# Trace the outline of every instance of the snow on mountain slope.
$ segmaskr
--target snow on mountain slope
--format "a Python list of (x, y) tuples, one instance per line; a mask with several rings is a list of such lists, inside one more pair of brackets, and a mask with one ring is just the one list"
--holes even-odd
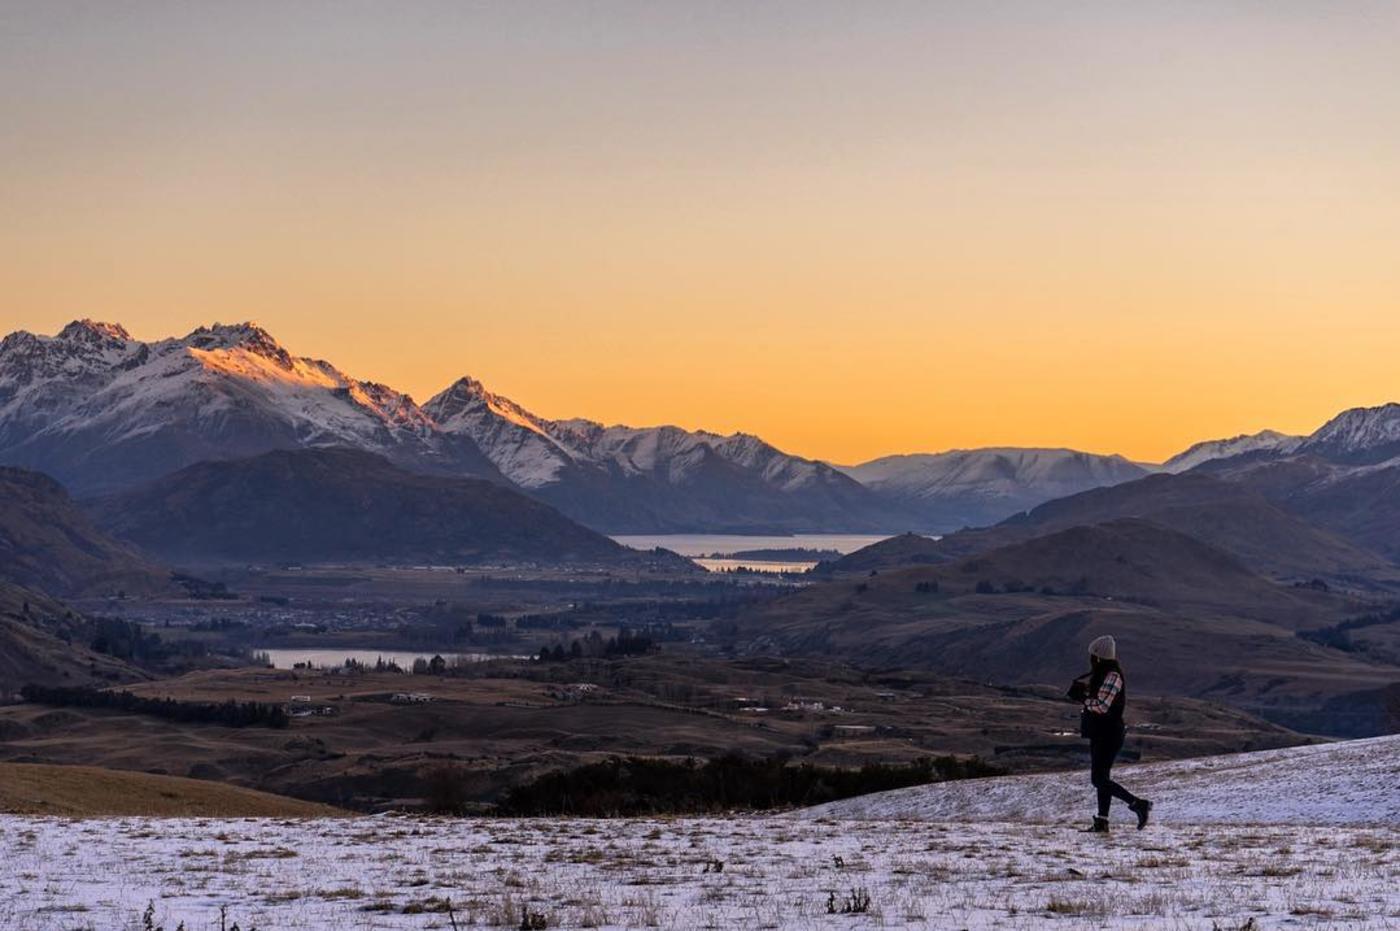
[(673, 484), (684, 484), (707, 454), (713, 453), (728, 462), (755, 473), (780, 490), (794, 490), (812, 484), (823, 464), (782, 453), (758, 438), (744, 434), (724, 436), (704, 431), (691, 431), (669, 425), (641, 428), (618, 425), (609, 426), (585, 419), (552, 421), (540, 418), (514, 402), (487, 390), (479, 381), (465, 377), (426, 403), (423, 408), (445, 431), (463, 434), (473, 439), (506, 477), (525, 488), (537, 488), (561, 480), (561, 474), (571, 466), (614, 470), (624, 476), (655, 475)]
[(0, 341), (0, 459), (52, 474), (79, 491), (93, 491), (142, 481), (197, 461), (249, 455), (284, 447), (344, 445), (377, 452), (400, 461), (430, 463), (472, 472), (473, 463), (459, 463), (437, 437), (435, 424), (407, 396), (375, 383), (357, 381), (321, 360), (293, 357), (264, 330), (252, 323), (202, 327), (182, 338), (145, 343), (132, 339), (121, 326), (85, 321), (75, 321), (53, 338), (18, 332)]
[(1376, 407), (1350, 409), (1340, 414), (1304, 440), (1298, 448), (1298, 453), (1316, 456), (1336, 462), (1359, 465), (1374, 464), (1400, 457), (1400, 403), (1390, 403)]
[(988, 448), (939, 453), (889, 456), (854, 466), (842, 467), (842, 471), (885, 498), (924, 516), (935, 531), (990, 524), (1052, 499), (1104, 486), (1118, 484), (1148, 475), (1147, 470), (1117, 455), (1103, 456), (1066, 449)]
[(55, 337), (16, 332), (0, 342), (0, 462), (44, 471), (84, 496), (128, 488), (200, 461), (244, 458), (279, 449), (342, 446), (383, 455), (399, 465), (431, 472), (505, 479), (593, 526), (614, 531), (714, 530), (719, 531), (883, 530), (899, 522), (867, 489), (823, 463), (788, 455), (749, 435), (725, 436), (675, 427), (635, 428), (579, 420), (547, 421), (470, 378), (461, 379), (423, 406), (389, 387), (352, 378), (326, 361), (294, 356), (253, 323), (202, 327), (182, 338), (141, 343), (117, 325), (83, 320), (72, 323)]
[(1292, 453), (1305, 441), (1305, 437), (1289, 435), (1270, 430), (1266, 430), (1253, 434), (1241, 435), (1226, 439), (1205, 441), (1195, 444), (1164, 462), (1161, 467), (1162, 471), (1173, 473), (1183, 472), (1209, 461), (1229, 458), (1253, 452), (1267, 451), (1287, 455)]
[(753, 436), (739, 433), (728, 436), (667, 425), (642, 428), (603, 424), (585, 419), (547, 420), (488, 390), (477, 380), (464, 377), (422, 407), (445, 434), (470, 439), (503, 475), (587, 524), (614, 532), (680, 530), (742, 531), (763, 528), (775, 531), (881, 529), (896, 525), (899, 519), (861, 485), (826, 464), (787, 454)]
[[(1400, 826), (1400, 735), (1360, 740), (1114, 768), (1114, 778), (1134, 793), (1154, 800), (1153, 818), (1158, 822), (1188, 824), (1248, 823)], [(929, 821), (1008, 821), (1053, 822), (1092, 812), (1093, 793), (1086, 770), (945, 783), (869, 795), (810, 808), (796, 814), (800, 818), (909, 819)], [(1115, 803), (1115, 816), (1126, 821), (1133, 816)]]
[(562, 472), (574, 464), (574, 454), (550, 434), (551, 424), (538, 418), (511, 400), (488, 391), (482, 383), (465, 376), (424, 404), (423, 409), (443, 431), (470, 439), (508, 480), (525, 489), (536, 489), (558, 481)]

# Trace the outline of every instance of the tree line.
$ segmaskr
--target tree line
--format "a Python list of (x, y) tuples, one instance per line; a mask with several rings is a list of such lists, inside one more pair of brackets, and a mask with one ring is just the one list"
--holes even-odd
[(925, 758), (906, 764), (871, 763), (856, 769), (792, 763), (781, 758), (751, 759), (734, 753), (701, 762), (636, 757), (611, 759), (545, 775), (532, 782), (509, 790), (498, 806), (499, 813), (512, 816), (571, 816), (594, 817), (711, 813), (739, 810), (764, 810), (808, 806), (864, 794), (936, 782), (1003, 774), (1004, 770), (979, 759), (944, 756)]
[(1400, 604), (1395, 604), (1386, 609), (1351, 618), (1327, 627), (1296, 631), (1297, 637), (1325, 646), (1349, 652), (1364, 652), (1364, 647), (1352, 641), (1351, 632), (1369, 627), (1400, 622)]
[(147, 715), (182, 723), (206, 723), (232, 727), (262, 726), (276, 728), (287, 727), (289, 719), (283, 707), (276, 704), (252, 701), (198, 702), (141, 696), (128, 691), (108, 691), (84, 687), (38, 685), (30, 683), (20, 689), (21, 698), (29, 702), (50, 706), (107, 709)]
[(651, 637), (632, 633), (629, 629), (624, 627), (619, 632), (617, 636), (604, 639), (597, 630), (591, 631), (587, 637), (573, 640), (566, 649), (562, 643), (541, 648), (536, 658), (541, 662), (562, 662), (574, 659), (595, 658), (609, 658), (644, 655), (656, 649), (656, 644)]

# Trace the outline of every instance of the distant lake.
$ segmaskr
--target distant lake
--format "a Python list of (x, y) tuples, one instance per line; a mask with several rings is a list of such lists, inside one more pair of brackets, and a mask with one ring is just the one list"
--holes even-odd
[(472, 653), (442, 653), (383, 650), (369, 650), (349, 648), (341, 649), (268, 649), (257, 651), (267, 654), (273, 667), (280, 669), (289, 669), (300, 663), (309, 663), (314, 668), (337, 668), (343, 666), (348, 658), (373, 667), (379, 659), (396, 664), (406, 671), (411, 669), (415, 660), (421, 658), (428, 662), (435, 655), (442, 655), (449, 665), (459, 662), (480, 662), (498, 659), (512, 659), (517, 657), (494, 654)]
[(754, 550), (792, 549), (831, 550), (846, 554), (888, 538), (886, 534), (796, 534), (788, 536), (775, 535), (697, 534), (660, 534), (656, 535), (617, 535), (612, 538), (617, 542), (634, 549), (647, 550), (661, 547), (691, 558), (708, 570), (721, 571), (742, 566), (755, 570), (769, 572), (804, 572), (816, 563), (809, 561), (781, 561), (742, 559), (717, 559), (697, 558), (716, 553), (724, 554)]

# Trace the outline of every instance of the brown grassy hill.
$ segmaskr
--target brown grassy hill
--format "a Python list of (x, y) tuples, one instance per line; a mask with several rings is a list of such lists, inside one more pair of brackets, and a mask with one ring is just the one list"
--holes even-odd
[(852, 573), (867, 573), (874, 570), (949, 562), (950, 556), (946, 548), (933, 538), (915, 533), (904, 533), (878, 542), (847, 554), (837, 559), (821, 563), (812, 570), (812, 575), (826, 575)]
[(1221, 463), (1214, 469), (1222, 476), (1246, 486), (1283, 509), (1356, 544), (1379, 553), (1393, 561), (1400, 561), (1400, 465), (1389, 463), (1358, 468), (1337, 465), (1309, 456), (1297, 456), (1286, 460), (1266, 462)]
[(1180, 475), (1161, 474), (1052, 501), (993, 527), (959, 532), (936, 542), (913, 540), (897, 546), (890, 540), (849, 555), (832, 567), (838, 571), (858, 571), (952, 560), (1083, 525), (1099, 524), (1125, 518), (1141, 518), (1191, 536), (1228, 553), (1251, 570), (1275, 579), (1300, 580), (1323, 578), (1351, 586), (1400, 585), (1400, 568), (1384, 555), (1363, 548), (1280, 507), (1257, 490), (1207, 474), (1194, 472)]
[(1072, 527), (963, 559), (938, 574), (945, 584), (973, 590), (990, 585), (994, 591), (1032, 591), (1052, 595), (1088, 595), (1152, 605), (1201, 606), (1290, 627), (1307, 626), (1320, 614), (1329, 614), (1347, 605), (1344, 600), (1274, 583), (1253, 572), (1231, 554), (1192, 536), (1145, 519), (1119, 519), (1107, 523)]
[[(1083, 742), (1065, 733), (1076, 713), (1054, 688), (1003, 688), (911, 670), (872, 672), (837, 662), (778, 661), (662, 653), (622, 660), (569, 662), (566, 669), (532, 663), (479, 664), (469, 676), (423, 677), (380, 673), (346, 676), (324, 671), (245, 669), (204, 671), (132, 688), (139, 694), (205, 701), (281, 701), (303, 693), (338, 710), (336, 714), (295, 718), (287, 729), (184, 723), (106, 710), (22, 704), (0, 707), (0, 760), (91, 765), (197, 776), (366, 811), (417, 806), (430, 788), (426, 782), (445, 765), (456, 768), (471, 802), (490, 802), (508, 788), (550, 772), (620, 754), (704, 759), (735, 752), (761, 759), (781, 755), (827, 765), (852, 766), (950, 753), (975, 754), (1017, 770), (1081, 765)], [(1136, 701), (1133, 721), (1155, 724), (1135, 734), (1133, 747), (1154, 758), (1190, 756), (1296, 743), (1300, 737), (1236, 711), (1166, 698)], [(390, 696), (407, 688), (428, 690), (434, 701), (410, 705), (392, 704)], [(840, 712), (780, 710), (795, 696), (844, 709)], [(597, 686), (585, 700), (560, 699), (560, 692), (581, 681)], [(735, 700), (745, 696), (771, 706), (771, 714), (738, 712)], [(838, 724), (870, 729), (867, 733), (842, 734)]]
[(1276, 584), (1256, 575), (1232, 557), (1189, 536), (1145, 521), (1129, 520), (1068, 530), (1022, 542), (946, 565), (913, 568), (833, 581), (776, 601), (739, 620), (739, 646), (783, 655), (840, 656), (868, 664), (901, 665), (1009, 684), (1066, 681), (1085, 667), (1084, 649), (1091, 638), (1107, 632), (1118, 638), (1135, 687), (1152, 692), (1222, 701), (1278, 719), (1320, 710), (1331, 699), (1342, 699), (1326, 720), (1306, 719), (1310, 727), (1342, 733), (1354, 725), (1344, 696), (1400, 679), (1400, 668), (1305, 641), (1294, 633), (1362, 612), (1363, 603), (1336, 595)]
[(56, 596), (109, 594), (117, 592), (144, 593), (164, 591), (170, 587), (169, 574), (107, 536), (78, 508), (61, 485), (45, 475), (16, 468), (0, 467), (0, 580)]
[(39, 682), (68, 685), (99, 684), (130, 681), (146, 678), (143, 674), (122, 662), (96, 653), (65, 638), (77, 632), (77, 621), (64, 605), (46, 596), (0, 581), (0, 694), (8, 693), (29, 682)]
[(81, 817), (106, 816), (177, 817), (327, 817), (345, 813), (328, 806), (201, 780), (82, 766), (0, 763), (0, 813)]
[[(108, 531), (164, 558), (180, 562), (369, 561), (463, 563), (526, 561), (630, 565), (647, 558), (563, 516), (551, 507), (504, 486), (479, 479), (453, 478), (408, 472), (380, 456), (349, 449), (306, 449), (273, 452), (248, 459), (199, 463), (137, 489), (90, 503), (93, 514)], [(678, 569), (688, 564), (672, 556)]]

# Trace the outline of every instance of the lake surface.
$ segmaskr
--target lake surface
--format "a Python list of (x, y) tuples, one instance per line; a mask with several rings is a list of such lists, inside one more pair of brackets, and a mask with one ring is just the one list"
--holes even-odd
[(816, 565), (815, 561), (788, 561), (718, 558), (704, 558), (714, 554), (730, 554), (735, 552), (763, 549), (797, 549), (834, 550), (844, 555), (887, 538), (884, 534), (797, 534), (789, 536), (776, 535), (696, 534), (660, 534), (656, 535), (615, 535), (614, 541), (636, 549), (647, 550), (661, 547), (691, 558), (705, 569), (714, 572), (730, 571), (740, 567), (755, 571), (774, 573), (802, 573)]
[(799, 548), (837, 551), (846, 554), (888, 538), (889, 534), (796, 534), (788, 536), (778, 535), (690, 534), (658, 534), (654, 535), (617, 535), (612, 538), (619, 543), (637, 549), (648, 550), (661, 547), (688, 557), (760, 549), (790, 549)]
[[(297, 663), (310, 663), (313, 668), (339, 668), (349, 659), (372, 666), (381, 658), (387, 663), (393, 662), (406, 671), (410, 669), (416, 659), (432, 660), (433, 652), (398, 651), (392, 650), (369, 650), (349, 648), (337, 649), (268, 649), (257, 651), (267, 654), (274, 668), (283, 669), (293, 668)], [(519, 658), (495, 654), (471, 653), (441, 653), (450, 666), (456, 662), (479, 662), (496, 659)]]

